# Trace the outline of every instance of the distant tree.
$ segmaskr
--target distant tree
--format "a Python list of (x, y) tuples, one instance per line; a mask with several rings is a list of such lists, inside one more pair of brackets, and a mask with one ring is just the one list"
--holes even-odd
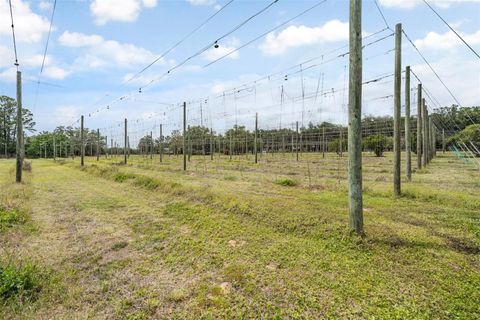
[[(458, 133), (454, 135), (447, 140), (447, 145), (450, 146), (457, 144), (455, 143), (459, 143), (466, 144), (469, 148), (471, 147), (470, 143), (472, 143), (477, 147), (475, 148), (480, 149), (480, 124), (473, 124), (468, 126), (464, 129)], [(477, 155), (480, 156), (480, 154)]]
[(374, 154), (378, 157), (382, 157), (384, 152), (387, 147), (388, 141), (386, 136), (382, 135), (372, 135), (367, 137), (363, 140), (363, 144), (364, 150), (368, 150), (374, 152)]
[[(17, 113), (16, 106), (16, 102), (13, 98), (6, 96), (0, 96), (0, 129), (1, 153), (5, 156), (15, 153), (16, 145), (16, 117)], [(32, 113), (26, 108), (22, 108), (23, 128), (26, 133), (31, 132), (29, 133), (36, 132), (34, 128), (35, 124)]]

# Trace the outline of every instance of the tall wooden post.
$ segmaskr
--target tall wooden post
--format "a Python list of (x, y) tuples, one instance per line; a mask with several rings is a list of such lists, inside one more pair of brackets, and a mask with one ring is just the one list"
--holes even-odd
[(213, 130), (211, 127), (210, 132), (210, 158), (213, 162), (214, 158), (214, 145)]
[(153, 152), (154, 148), (153, 137), (153, 133), (151, 130), (150, 135), (150, 159), (153, 159)]
[(99, 161), (100, 149), (100, 135), (98, 127), (97, 129), (97, 133), (96, 150), (96, 160)]
[(163, 139), (162, 124), (160, 124), (160, 128), (159, 145), (159, 150), (160, 162), (164, 161), (163, 160)]
[(431, 161), (433, 159), (435, 151), (435, 138), (434, 131), (433, 120), (432, 119), (433, 115), (430, 115), (429, 120), (429, 125), (430, 143), (430, 156), (429, 160)]
[(394, 80), (394, 180), (394, 196), (401, 196), (401, 134), (400, 128), (401, 120), (401, 49), (402, 27), (400, 23), (396, 25), (395, 32), (395, 57)]
[(340, 125), (339, 134), (339, 156), (342, 157), (343, 157), (343, 127), (344, 126)]
[(423, 139), (423, 131), (422, 116), (423, 112), (422, 111), (423, 107), (422, 102), (422, 84), (420, 83), (417, 88), (417, 169), (421, 169), (422, 167), (422, 155), (423, 151), (422, 147)]
[(229, 159), (232, 160), (232, 156), (233, 152), (232, 147), (232, 131), (229, 137)]
[(349, 122), (348, 139), (348, 170), (349, 192), (349, 222), (350, 228), (358, 234), (363, 234), (363, 210), (362, 187), (362, 158), (361, 115), (362, 91), (362, 37), (361, 14), (361, 0), (350, 0), (350, 20), (349, 27), (350, 31), (349, 42), (350, 53), (349, 58), (349, 93), (348, 118)]
[(127, 165), (128, 159), (127, 155), (128, 139), (128, 125), (127, 118), (125, 118), (124, 121), (124, 164)]
[(323, 126), (322, 129), (322, 158), (325, 158), (325, 152), (326, 148), (325, 139), (325, 126)]
[(258, 149), (257, 145), (258, 127), (258, 113), (256, 113), (255, 118), (255, 126), (254, 141), (254, 145), (255, 161), (256, 165), (258, 162)]
[(82, 114), (81, 119), (81, 130), (80, 135), (81, 153), (81, 165), (83, 168), (84, 164), (85, 148), (84, 135), (84, 117)]
[(188, 162), (190, 162), (192, 153), (192, 146), (191, 135), (190, 126), (188, 126), (187, 129), (187, 140), (188, 156)]
[(445, 139), (445, 131), (446, 130), (442, 129), (442, 153), (445, 153), (446, 146)]
[(186, 103), (185, 101), (183, 104), (183, 170), (186, 171), (187, 167), (187, 163), (186, 144)]
[(428, 125), (428, 116), (425, 103), (425, 98), (422, 98), (422, 125), (423, 131), (422, 129), (423, 134), (422, 139), (423, 137), (422, 148), (422, 167), (426, 167), (427, 163), (428, 153), (428, 134), (427, 129)]
[(55, 162), (56, 159), (56, 143), (55, 134), (53, 134), (53, 158)]
[(295, 137), (296, 153), (296, 161), (299, 161), (299, 142), (298, 121), (296, 121), (296, 133)]
[(406, 67), (405, 90), (405, 138), (406, 160), (406, 176), (409, 182), (411, 179), (411, 143), (410, 120), (410, 66)]
[(17, 89), (16, 93), (17, 97), (17, 105), (16, 128), (16, 182), (21, 184), (22, 180), (23, 154), (23, 149), (22, 151), (23, 143), (23, 128), (22, 105), (22, 93), (21, 72), (17, 71)]

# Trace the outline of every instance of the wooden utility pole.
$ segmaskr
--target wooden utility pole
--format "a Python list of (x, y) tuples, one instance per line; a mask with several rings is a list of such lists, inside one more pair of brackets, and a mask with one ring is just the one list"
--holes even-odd
[(296, 121), (296, 137), (295, 141), (296, 149), (296, 161), (299, 161), (299, 144), (298, 146), (299, 142), (298, 121)]
[(401, 196), (401, 130), (401, 90), (401, 49), (402, 27), (400, 23), (395, 26), (395, 57), (394, 80), (394, 176), (393, 180), (394, 184), (394, 196)]
[(82, 114), (81, 119), (81, 130), (80, 135), (81, 153), (81, 165), (83, 168), (84, 164), (85, 148), (84, 137), (84, 117)]
[(422, 114), (423, 114), (422, 109), (422, 84), (420, 83), (417, 88), (417, 169), (421, 169), (422, 167), (422, 155), (423, 149), (422, 151), (423, 136), (422, 131), (423, 133)]
[(21, 184), (22, 180), (23, 158), (23, 128), (22, 105), (22, 93), (21, 72), (17, 70), (17, 92), (16, 90), (17, 98), (17, 105), (16, 128), (16, 182)]
[(187, 167), (187, 163), (186, 144), (186, 102), (184, 102), (183, 105), (183, 170), (186, 171)]
[(128, 126), (127, 118), (125, 118), (124, 121), (124, 164), (127, 165), (127, 154), (128, 140), (128, 136), (127, 132)]
[(100, 147), (100, 135), (98, 127), (97, 129), (97, 133), (96, 154), (96, 160), (99, 161)]
[(254, 142), (254, 146), (255, 160), (255, 164), (259, 163), (258, 162), (258, 149), (257, 145), (258, 127), (258, 113), (256, 113), (255, 118), (255, 125)]
[(411, 179), (411, 143), (410, 120), (410, 66), (406, 66), (405, 89), (405, 138), (406, 160), (406, 176), (409, 182)]
[(349, 193), (349, 222), (350, 228), (358, 234), (363, 234), (363, 210), (362, 187), (362, 139), (361, 120), (362, 86), (362, 49), (361, 0), (350, 0), (350, 10), (349, 27), (350, 31), (349, 40), (349, 93), (348, 118), (349, 122), (348, 139), (348, 171)]
[(164, 161), (163, 160), (163, 139), (162, 124), (160, 124), (160, 129), (159, 144), (159, 148), (160, 162)]

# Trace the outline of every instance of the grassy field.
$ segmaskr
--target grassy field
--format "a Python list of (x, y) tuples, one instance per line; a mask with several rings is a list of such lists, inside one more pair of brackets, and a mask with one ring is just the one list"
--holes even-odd
[(392, 154), (379, 158), (364, 154), (364, 200), (365, 238), (351, 235), (348, 230), (346, 159), (332, 154), (301, 154), (299, 163), (290, 154), (262, 155), (257, 166), (244, 156), (214, 158), (193, 156), (186, 173), (181, 170), (181, 157), (167, 156), (160, 165), (158, 158), (130, 157), (128, 166), (120, 165), (122, 158), (87, 159), (85, 168), (80, 167), (79, 160), (32, 159), (32, 172), (26, 172), (25, 184), (14, 185), (14, 161), (0, 159), (0, 282), (0, 319), (60, 319), (85, 318), (146, 319), (150, 318), (195, 319), (321, 319), (479, 319), (480, 312), (480, 171), (448, 154), (439, 153), (429, 167), (413, 174), (413, 182), (403, 182), (403, 197), (392, 197)]

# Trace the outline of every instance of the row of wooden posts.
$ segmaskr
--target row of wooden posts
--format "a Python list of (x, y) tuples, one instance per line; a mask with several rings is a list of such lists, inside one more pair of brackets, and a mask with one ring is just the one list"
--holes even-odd
[[(348, 142), (349, 223), (350, 228), (358, 234), (363, 234), (362, 165), (361, 116), (362, 86), (362, 41), (361, 14), (362, 0), (350, 0), (350, 11), (349, 26), (350, 30), (349, 43), (349, 63)], [(394, 103), (394, 196), (401, 196), (401, 132), (400, 128), (401, 118), (401, 51), (402, 29), (401, 23), (395, 26)], [(418, 88), (417, 143), (417, 168), (425, 167), (435, 155), (435, 127), (425, 104), (425, 99), (421, 98), (422, 89), (420, 84)], [(17, 75), (17, 144), (16, 167), (16, 182), (22, 182), (22, 169), (24, 150), (21, 105), (21, 74), (18, 70)], [(410, 68), (407, 67), (405, 88), (406, 100), (405, 134), (406, 148), (406, 178), (411, 179), (410, 119)], [(187, 170), (187, 145), (186, 129), (187, 125), (186, 118), (186, 104), (184, 101), (183, 106), (183, 170)], [(81, 166), (84, 166), (85, 147), (84, 142), (84, 116), (81, 116)], [(126, 165), (128, 160), (127, 153), (128, 144), (127, 127), (127, 119), (124, 121), (124, 162)], [(255, 154), (255, 164), (258, 160), (257, 147), (258, 115), (256, 115), (254, 144)]]

